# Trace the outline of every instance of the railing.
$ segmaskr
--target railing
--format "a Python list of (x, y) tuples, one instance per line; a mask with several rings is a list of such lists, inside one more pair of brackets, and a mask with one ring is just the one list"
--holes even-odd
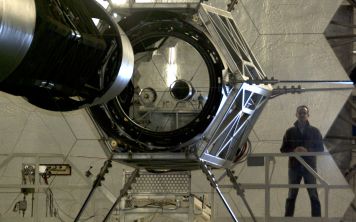
[[(329, 152), (317, 152), (299, 153), (295, 153), (262, 153), (252, 154), (248, 157), (259, 157), (264, 158), (264, 166), (265, 176), (264, 183), (241, 183), (241, 187), (244, 189), (260, 189), (265, 190), (265, 202), (264, 217), (264, 221), (267, 222), (271, 221), (271, 217), (270, 213), (271, 207), (270, 199), (270, 194), (271, 189), (282, 188), (286, 189), (289, 188), (321, 188), (325, 190), (324, 207), (324, 216), (319, 220), (325, 221), (329, 221), (329, 196), (330, 190), (335, 189), (350, 189), (350, 186), (347, 184), (330, 184), (320, 175), (304, 161), (303, 156), (330, 156)], [(271, 162), (275, 162), (275, 158), (285, 158), (287, 157), (295, 157), (315, 178), (320, 181), (320, 184), (279, 184), (271, 183), (270, 170)], [(232, 185), (220, 185), (221, 188), (233, 188)], [(288, 221), (287, 219), (284, 220)], [(253, 211), (253, 205), (252, 208)]]

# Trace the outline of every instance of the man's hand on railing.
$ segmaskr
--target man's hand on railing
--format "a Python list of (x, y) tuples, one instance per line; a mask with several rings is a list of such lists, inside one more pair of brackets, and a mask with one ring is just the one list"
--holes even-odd
[(301, 146), (299, 146), (295, 148), (294, 151), (295, 152), (308, 152), (308, 151), (305, 147)]

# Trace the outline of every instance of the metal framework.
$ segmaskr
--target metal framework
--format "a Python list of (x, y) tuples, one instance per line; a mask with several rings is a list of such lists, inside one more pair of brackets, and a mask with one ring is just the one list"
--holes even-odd
[(211, 169), (210, 170), (206, 164), (207, 163), (202, 162), (201, 165), (202, 170), (205, 175), (206, 175), (208, 180), (209, 180), (210, 184), (217, 192), (219, 196), (223, 202), (225, 206), (232, 218), (234, 222), (238, 222), (237, 218), (234, 213), (226, 199), (221, 190), (219, 186)]
[(264, 79), (267, 77), (252, 52), (237, 26), (231, 13), (202, 3), (198, 12), (202, 22), (212, 37), (214, 42), (219, 48), (224, 57), (231, 72), (236, 75), (235, 78), (246, 80), (248, 79), (253, 80)]
[[(191, 192), (191, 175), (190, 171), (179, 171), (171, 172), (153, 173), (142, 170), (139, 177), (136, 177), (135, 182), (131, 184), (131, 189), (127, 191), (128, 196), (120, 210), (120, 218), (124, 221), (130, 218), (131, 215), (155, 213), (165, 214), (175, 216), (179, 214), (181, 216), (187, 216), (183, 221), (193, 221), (193, 200)], [(133, 172), (125, 171), (123, 181), (127, 184)], [(170, 199), (174, 198), (174, 200)]]
[[(250, 157), (264, 157), (264, 163), (265, 179), (263, 183), (256, 183), (240, 184), (240, 187), (245, 190), (253, 189), (265, 190), (265, 200), (264, 217), (263, 221), (266, 222), (275, 221), (276, 218), (272, 218), (270, 214), (271, 206), (271, 201), (270, 203), (271, 196), (270, 189), (278, 189), (301, 188), (321, 188), (325, 190), (324, 207), (323, 205), (324, 213), (323, 218), (316, 218), (316, 221), (339, 221), (339, 218), (329, 218), (329, 205), (330, 197), (329, 195), (331, 190), (351, 189), (348, 184), (331, 184), (323, 178), (305, 162), (302, 156), (330, 156), (329, 152), (309, 152), (301, 154), (297, 153), (265, 153), (251, 154)], [(321, 183), (313, 184), (283, 184), (271, 183), (270, 175), (271, 171), (271, 162), (274, 162), (274, 158), (287, 158), (289, 157), (294, 157)], [(230, 184), (226, 185), (219, 185), (223, 189), (228, 188), (232, 188), (236, 189), (235, 186)], [(284, 222), (287, 219), (282, 218)]]
[(140, 176), (139, 171), (139, 169), (136, 169), (130, 176), (127, 180), (123, 187), (120, 191), (120, 195), (119, 196), (114, 203), (105, 217), (103, 221), (104, 222), (108, 221), (112, 213), (116, 207), (117, 205), (125, 195), (127, 195), (128, 190), (130, 189), (132, 184), (136, 181), (136, 177), (138, 177)]
[(246, 143), (248, 136), (253, 126), (267, 101), (270, 94), (270, 91), (264, 89), (257, 86), (242, 84), (239, 89), (233, 88), (220, 111), (213, 121), (209, 129), (204, 134), (204, 138), (200, 144), (198, 152), (202, 161), (205, 161), (209, 164), (221, 168), (230, 168), (232, 165), (240, 148)]
[[(200, 140), (195, 146), (183, 153), (162, 152), (142, 153), (126, 153), (114, 152), (109, 140), (103, 140), (104, 150), (113, 160), (136, 168), (171, 169), (179, 169), (182, 165), (186, 169), (195, 169), (198, 165), (206, 176), (212, 187), (216, 190), (234, 221), (238, 221), (236, 216), (226, 199), (221, 188), (233, 188), (242, 199), (248, 210), (254, 222), (256, 219), (244, 195), (244, 189), (249, 189), (250, 187), (242, 184), (238, 184), (231, 168), (239, 151), (244, 145), (253, 126), (270, 97), (271, 99), (273, 79), (269, 81), (238, 28), (230, 12), (218, 9), (201, 3), (197, 11), (201, 21), (210, 35), (211, 40), (222, 55), (228, 67), (228, 71), (224, 79), (225, 98), (221, 104), (218, 112), (209, 126), (203, 133)], [(266, 175), (264, 186), (253, 185), (252, 189), (265, 189), (265, 221), (270, 221), (270, 188), (309, 187), (322, 187), (326, 189), (325, 218), (328, 218), (328, 193), (331, 188), (345, 189), (349, 186), (334, 186), (330, 185), (308, 166), (298, 154), (265, 154), (265, 170)], [(273, 156), (294, 156), (317, 178), (321, 181), (321, 185), (272, 185), (269, 180), (270, 162)], [(210, 167), (223, 168), (227, 171), (224, 175), (229, 177), (232, 185), (219, 185)], [(146, 4), (147, 8), (167, 8), (164, 1), (156, 1), (150, 5)], [(128, 180), (124, 187), (130, 186), (133, 180)], [(319, 153), (309, 153), (306, 155), (324, 155)], [(135, 8), (132, 3), (131, 9)], [(121, 192), (118, 199), (122, 197)], [(276, 94), (283, 94), (283, 91)], [(102, 132), (105, 138), (105, 134), (98, 128)]]
[[(214, 8), (204, 4), (200, 4), (198, 12), (201, 21), (210, 35), (211, 40), (218, 49), (225, 60), (229, 69), (228, 76), (224, 76), (225, 94), (225, 98), (221, 104), (218, 112), (207, 129), (204, 132), (199, 142), (191, 149), (187, 149), (186, 153), (157, 152), (147, 153), (116, 153), (108, 140), (103, 142), (104, 149), (109, 157), (115, 161), (130, 165), (136, 168), (152, 168), (158, 169), (163, 166), (167, 169), (178, 169), (183, 166), (186, 170), (199, 166), (206, 175), (211, 184), (219, 194), (234, 221), (238, 221), (235, 215), (231, 209), (219, 187), (209, 167), (224, 168), (228, 170), (233, 164), (236, 159), (237, 154), (246, 143), (250, 132), (259, 115), (262, 111), (271, 94), (272, 90), (271, 85), (260, 85), (244, 83), (240, 83), (237, 81), (258, 80), (265, 80), (266, 76), (258, 63), (239, 30), (230, 12)], [(239, 193), (238, 187), (236, 181), (232, 179), (232, 182)]]
[(238, 80), (262, 80), (267, 78), (242, 35), (230, 12), (219, 9), (203, 4), (201, 4), (198, 12), (201, 20), (211, 36), (212, 40), (218, 47), (226, 60), (230, 73), (227, 84), (232, 86), (225, 101), (210, 126), (204, 133), (203, 138), (198, 147), (198, 153), (200, 160), (219, 168), (230, 168), (239, 150), (246, 142), (249, 134), (258, 117), (271, 94), (272, 88), (270, 85), (260, 85), (238, 84)]

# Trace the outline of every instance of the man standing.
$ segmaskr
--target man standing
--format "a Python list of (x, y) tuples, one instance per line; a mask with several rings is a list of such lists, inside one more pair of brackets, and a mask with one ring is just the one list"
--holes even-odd
[[(321, 152), (324, 150), (322, 141), (322, 137), (319, 130), (317, 128), (310, 125), (308, 120), (309, 114), (309, 108), (304, 105), (297, 107), (296, 114), (297, 120), (292, 127), (287, 130), (283, 138), (283, 143), (280, 150), (282, 153), (293, 152)], [(305, 184), (316, 184), (316, 179), (295, 157), (290, 157), (289, 159), (288, 180), (289, 184), (300, 184), (302, 177)], [(321, 217), (321, 209), (317, 191), (317, 188), (307, 188), (311, 204), (311, 213), (313, 217)], [(285, 209), (285, 217), (291, 217), (294, 215), (295, 204), (298, 192), (298, 188), (290, 188), (286, 202)], [(316, 172), (316, 156), (305, 156), (302, 157), (309, 166)]]
[(204, 105), (204, 100), (205, 100), (201, 93), (200, 93), (198, 97), (198, 109), (202, 109)]

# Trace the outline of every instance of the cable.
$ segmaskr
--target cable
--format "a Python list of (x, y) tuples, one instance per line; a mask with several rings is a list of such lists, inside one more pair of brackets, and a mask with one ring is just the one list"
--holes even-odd
[[(66, 211), (62, 209), (56, 199), (53, 197), (54, 202), (59, 210), (67, 217), (73, 220), (75, 219), (75, 218), (69, 215)], [(84, 218), (78, 221), (82, 221), (83, 222), (88, 220), (96, 216), (96, 212), (95, 211), (94, 215), (90, 216), (86, 218)]]
[(3, 215), (7, 214), (12, 207), (12, 206), (15, 202), (17, 199), (22, 193), (19, 193), (13, 200), (11, 203), (9, 208), (3, 213), (1, 214)]
[(241, 163), (246, 161), (249, 154), (251, 153), (252, 149), (252, 145), (250, 139), (248, 138), (243, 148), (242, 147), (242, 152), (240, 151), (236, 158), (234, 166), (237, 164)]

